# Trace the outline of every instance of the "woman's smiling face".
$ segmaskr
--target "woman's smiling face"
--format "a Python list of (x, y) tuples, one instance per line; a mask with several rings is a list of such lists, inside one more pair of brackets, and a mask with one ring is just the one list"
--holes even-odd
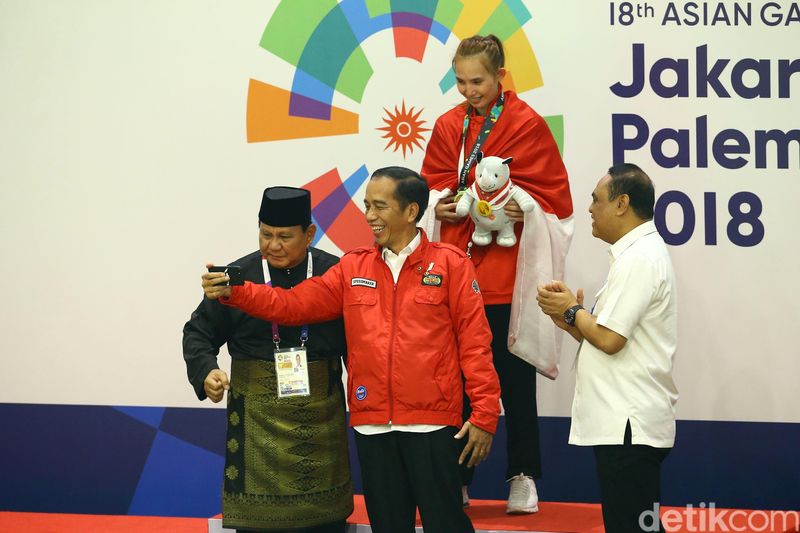
[(496, 99), (499, 93), (499, 84), (505, 76), (505, 69), (501, 68), (493, 74), (485, 65), (480, 53), (472, 56), (462, 57), (455, 57), (454, 66), (457, 88), (471, 106), (477, 110), (479, 114), (484, 115)]

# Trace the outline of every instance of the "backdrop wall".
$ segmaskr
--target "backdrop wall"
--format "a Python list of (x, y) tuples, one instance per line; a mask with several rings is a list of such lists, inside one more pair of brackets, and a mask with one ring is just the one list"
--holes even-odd
[[(679, 285), (678, 442), (670, 460), (665, 499), (675, 503), (714, 501), (729, 505), (786, 508), (800, 501), (800, 463), (784, 447), (800, 438), (800, 418), (795, 389), (800, 366), (793, 333), (800, 314), (800, 261), (794, 248), (800, 170), (800, 58), (796, 55), (800, 12), (797, 2), (626, 2), (342, 0), (111, 2), (0, 1), (0, 174), (4, 191), (0, 199), (2, 356), (8, 380), (0, 390), (0, 419), (11, 435), (0, 444), (0, 459), (15, 481), (0, 492), (0, 509), (212, 515), (218, 505), (224, 417), (216, 406), (197, 402), (187, 382), (180, 348), (181, 328), (200, 298), (199, 277), (206, 262), (228, 262), (257, 248), (257, 212), (263, 187), (285, 184), (312, 188), (321, 247), (338, 254), (370, 239), (359, 212), (368, 173), (394, 163), (419, 169), (435, 117), (461, 101), (448, 66), (460, 38), (495, 31), (506, 43), (512, 86), (547, 119), (564, 152), (575, 204), (575, 237), (568, 257), (567, 282), (593, 296), (607, 273), (606, 245), (592, 238), (587, 210), (591, 191), (612, 161), (638, 162), (654, 178), (659, 196), (656, 221), (670, 245)], [(540, 379), (539, 404), (546, 435), (542, 499), (589, 500), (596, 498), (591, 458), (566, 444), (576, 344), (566, 339), (558, 381)], [(504, 497), (498, 457), (486, 468), (476, 495)], [(42, 495), (55, 482), (69, 487), (56, 499)], [(758, 457), (759, 467), (740, 472), (747, 457)]]

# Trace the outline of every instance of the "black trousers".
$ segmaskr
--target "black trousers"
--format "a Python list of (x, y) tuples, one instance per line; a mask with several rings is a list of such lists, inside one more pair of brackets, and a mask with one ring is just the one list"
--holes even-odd
[(346, 529), (346, 522), (343, 521), (326, 524), (309, 528), (285, 530), (278, 531), (270, 529), (266, 530), (236, 529), (237, 533), (345, 533)]
[[(507, 342), (511, 304), (485, 306), (485, 310), (493, 337), (492, 343), (493, 359), (500, 383), (506, 433), (507, 470), (505, 476), (508, 479), (521, 473), (536, 478), (541, 477), (542, 472), (540, 450), (538, 416), (536, 398), (536, 371), (534, 367), (508, 351)], [(462, 485), (471, 485), (474, 469), (462, 466), (461, 471)], [(471, 411), (468, 399), (464, 398), (464, 420), (468, 419)]]
[(453, 426), (427, 433), (416, 433), (395, 431), (374, 435), (365, 435), (355, 432), (355, 439), (361, 470), (365, 500), (372, 531), (376, 533), (414, 533), (416, 510), (418, 507), (425, 533), (474, 533), (474, 529), (462, 506), (459, 471), (457, 462), (459, 451), (458, 441), (453, 438), (457, 431)]
[[(660, 472), (661, 464), (671, 449), (667, 448), (656, 448), (644, 445), (631, 445), (631, 423), (627, 423), (623, 445), (600, 445), (594, 447), (601, 495), (602, 512), (606, 533), (633, 533), (659, 531), (663, 533), (664, 529), (660, 522), (653, 528), (653, 513), (655, 504), (660, 502)], [(646, 515), (642, 515), (646, 511), (651, 511)]]

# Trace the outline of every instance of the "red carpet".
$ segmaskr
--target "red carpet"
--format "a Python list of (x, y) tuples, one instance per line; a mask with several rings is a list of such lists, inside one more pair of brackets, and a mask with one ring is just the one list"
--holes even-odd
[[(476, 530), (515, 531), (525, 531), (603, 533), (602, 518), (599, 505), (591, 504), (561, 503), (540, 503), (540, 512), (530, 515), (506, 515), (505, 510), (506, 501), (480, 500), (471, 500), (471, 505), (467, 508), (467, 512), (471, 519)], [(349, 523), (362, 524), (369, 524), (363, 501), (363, 496), (355, 495), (355, 510), (348, 520)], [(417, 526), (421, 525), (418, 516)]]
[[(183, 518), (32, 513), (0, 512), (0, 533), (207, 533), (209, 520), (202, 518)], [(467, 511), (477, 531), (521, 531), (567, 533), (604, 533), (599, 505), (594, 504), (564, 503), (540, 503), (540, 510), (537, 514), (512, 516), (505, 514), (505, 502), (473, 500)], [(796, 518), (798, 512), (787, 516), (785, 521), (779, 517), (770, 522), (769, 512), (763, 511), (715, 509), (716, 514), (725, 516), (713, 529), (708, 509), (695, 509), (691, 524), (684, 519), (672, 526), (665, 521), (669, 533), (693, 533), (703, 531), (741, 531), (747, 533), (789, 533), (800, 532)], [(355, 510), (347, 522), (353, 524), (369, 524), (361, 495), (356, 497)], [(680, 513), (685, 513), (686, 509), (665, 507), (662, 511), (662, 518), (671, 511), (675, 517)]]
[(128, 516), (84, 515), (40, 513), (0, 512), (0, 533), (145, 533), (206, 533), (208, 529), (208, 520), (203, 518), (183, 518)]

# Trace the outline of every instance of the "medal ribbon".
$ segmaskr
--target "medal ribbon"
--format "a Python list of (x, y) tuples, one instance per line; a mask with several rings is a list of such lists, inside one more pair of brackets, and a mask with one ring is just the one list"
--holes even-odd
[[(501, 86), (497, 86), (500, 88), (500, 95), (490, 111), (486, 116), (482, 127), (460, 171), (458, 182), (458, 190), (466, 190), (467, 179), (470, 170), (475, 163), (477, 156), (482, 146), (502, 113), (505, 97)], [(469, 105), (465, 114), (462, 131), (462, 147), (460, 159), (464, 159), (464, 152), (466, 148), (466, 139), (473, 107)]]
[(501, 189), (488, 193), (485, 192), (478, 186), (477, 181), (472, 185), (472, 189), (478, 199), (485, 201), (494, 207), (496, 206), (503, 205), (506, 201), (510, 199), (510, 195), (513, 185), (509, 180)]
[(471, 191), (477, 201), (476, 210), (480, 216), (487, 217), (491, 220), (496, 220), (493, 214), (494, 208), (502, 208), (511, 198), (511, 193), (513, 186), (509, 180), (501, 189), (490, 193), (486, 193), (480, 189), (476, 180), (471, 187)]

